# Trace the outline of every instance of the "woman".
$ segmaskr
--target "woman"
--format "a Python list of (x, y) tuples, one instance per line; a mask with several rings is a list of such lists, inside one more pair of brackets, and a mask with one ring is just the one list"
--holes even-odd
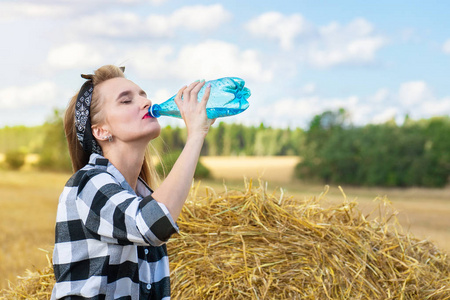
[(156, 175), (147, 153), (148, 143), (159, 135), (161, 129), (157, 119), (151, 118), (148, 113), (151, 102), (140, 87), (124, 77), (123, 69), (108, 65), (100, 68), (92, 75), (82, 75), (87, 81), (71, 100), (65, 115), (65, 131), (75, 174), (69, 179), (60, 197), (57, 214), (55, 246), (53, 260), (56, 281), (51, 299), (170, 299), (169, 265), (165, 243), (178, 229), (176, 222), (188, 194), (196, 166), (205, 137), (214, 120), (207, 119), (206, 106), (211, 88), (207, 88), (204, 97), (198, 102), (197, 95), (205, 81), (197, 81), (180, 89), (175, 99), (187, 128), (187, 140), (184, 148), (172, 170), (158, 188), (153, 191), (148, 187), (155, 185)]

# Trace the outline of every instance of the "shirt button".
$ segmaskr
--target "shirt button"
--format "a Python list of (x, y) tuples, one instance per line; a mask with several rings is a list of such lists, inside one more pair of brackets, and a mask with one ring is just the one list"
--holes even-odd
[(147, 286), (146, 286), (149, 291), (151, 288), (151, 284), (147, 284)]
[(145, 249), (144, 252), (146, 255), (147, 255), (149, 251), (147, 250), (149, 249)]

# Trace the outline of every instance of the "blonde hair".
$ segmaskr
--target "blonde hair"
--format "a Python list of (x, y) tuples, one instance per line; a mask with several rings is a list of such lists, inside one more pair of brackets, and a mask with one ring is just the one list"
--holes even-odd
[[(78, 92), (71, 98), (71, 99), (66, 110), (64, 120), (64, 129), (72, 164), (73, 172), (76, 172), (85, 166), (89, 161), (89, 157), (90, 155), (85, 152), (77, 138), (75, 124), (75, 108)], [(95, 71), (92, 79), (94, 85), (94, 89), (91, 102), (90, 113), (92, 125), (99, 124), (102, 119), (99, 100), (100, 96), (96, 91), (95, 86), (109, 79), (120, 77), (124, 78), (125, 76), (123, 72), (124, 69), (111, 65), (105, 65)], [(159, 182), (159, 177), (152, 162), (150, 149), (147, 147), (139, 176), (150, 186), (156, 187)], [(151, 151), (155, 151), (154, 146)]]

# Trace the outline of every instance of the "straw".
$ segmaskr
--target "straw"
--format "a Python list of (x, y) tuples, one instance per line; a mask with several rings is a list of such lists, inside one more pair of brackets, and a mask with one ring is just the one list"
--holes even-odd
[[(209, 187), (200, 197), (200, 184), (194, 186), (178, 222), (182, 233), (172, 238), (168, 244), (171, 273), (172, 299), (450, 299), (450, 261), (447, 255), (430, 242), (418, 240), (409, 233), (404, 233), (396, 218), (396, 214), (387, 198), (377, 198), (379, 208), (368, 215), (363, 215), (355, 201), (348, 201), (342, 190), (344, 201), (340, 204), (328, 206), (322, 204), (326, 198), (327, 188), (320, 196), (309, 199), (298, 199), (274, 192), (270, 193), (263, 182), (254, 188), (252, 181), (247, 181), (243, 191), (225, 189), (224, 193), (217, 193)], [(3, 292), (7, 299), (47, 299), (53, 278), (50, 267), (21, 279), (18, 284)]]
[(450, 265), (448, 257), (430, 242), (421, 241), (404, 232), (396, 220), (396, 214), (387, 198), (378, 198), (379, 209), (366, 216), (359, 211), (356, 202), (348, 201), (342, 190), (344, 201), (339, 205), (324, 207), (321, 203), (326, 196), (327, 188), (320, 196), (305, 201), (268, 192), (265, 184), (261, 183), (255, 188), (250, 180), (244, 192), (228, 191), (219, 195), (211, 189), (207, 189), (206, 196), (198, 197), (198, 187), (193, 189), (191, 196), (178, 223), (182, 233), (168, 243), (171, 263), (173, 298), (178, 299), (450, 299)]

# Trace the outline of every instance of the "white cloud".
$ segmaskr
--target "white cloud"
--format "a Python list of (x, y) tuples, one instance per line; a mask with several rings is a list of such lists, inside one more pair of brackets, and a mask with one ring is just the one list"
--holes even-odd
[(59, 46), (50, 50), (47, 57), (47, 62), (50, 67), (57, 70), (68, 69), (94, 69), (105, 63), (124, 61), (135, 68), (142, 77), (148, 79), (159, 79), (176, 78), (184, 80), (211, 79), (228, 76), (236, 76), (251, 80), (267, 82), (273, 79), (273, 72), (263, 64), (263, 59), (257, 51), (250, 49), (241, 49), (234, 44), (216, 40), (207, 40), (198, 44), (189, 44), (177, 50), (173, 47), (168, 45), (157, 47), (142, 46), (129, 49), (118, 48), (111, 45), (95, 44), (71, 43)]
[(263, 105), (258, 105), (253, 108), (258, 118), (265, 120), (271, 124), (278, 124), (275, 126), (296, 126), (307, 127), (313, 116), (328, 110), (334, 111), (340, 108), (344, 108), (349, 113), (352, 123), (358, 126), (363, 126), (370, 123), (375, 124), (379, 124), (384, 123), (393, 119), (398, 123), (402, 123), (407, 113), (412, 119), (428, 118), (435, 116), (441, 116), (450, 115), (450, 98), (446, 97), (438, 98), (434, 96), (428, 84), (423, 81), (411, 81), (400, 84), (396, 90), (392, 91), (386, 88), (380, 88), (372, 95), (361, 97), (356, 95), (352, 95), (341, 97), (324, 97), (314, 92), (308, 95), (304, 94), (305, 96), (280, 98)]
[(426, 82), (422, 81), (411, 81), (400, 84), (397, 91), (392, 92), (386, 88), (381, 88), (373, 95), (368, 97), (362, 103), (355, 107), (355, 111), (363, 112), (364, 119), (357, 122), (358, 124), (377, 123), (382, 123), (394, 119), (398, 122), (402, 122), (406, 114), (415, 119), (426, 118), (438, 115), (450, 115), (450, 97), (438, 98), (434, 96), (432, 90)]
[(84, 34), (93, 35), (100, 35), (110, 37), (134, 37), (142, 35), (145, 32), (143, 22), (139, 16), (133, 13), (127, 12), (114, 12), (112, 13), (100, 13), (83, 17), (74, 21), (73, 27), (76, 31), (80, 31)]
[(316, 92), (316, 85), (313, 83), (307, 83), (300, 88), (300, 92), (301, 94), (305, 94), (307, 95), (312, 94)]
[(318, 26), (311, 23), (304, 19), (301, 14), (284, 15), (278, 12), (269, 12), (261, 15), (253, 19), (246, 23), (245, 27), (253, 36), (265, 38), (269, 40), (278, 40), (282, 49), (287, 50), (295, 50), (295, 60), (299, 60), (316, 67), (326, 68), (346, 64), (350, 65), (371, 63), (375, 59), (375, 55), (378, 50), (386, 44), (386, 39), (380, 35), (375, 33), (373, 25), (363, 18), (358, 18), (345, 25), (343, 25), (337, 22), (333, 22), (325, 26)]
[[(168, 1), (169, 0), (116, 0), (112, 2), (114, 2), (126, 4), (140, 4), (151, 3), (157, 5), (159, 5)], [(110, 1), (111, 3), (111, 0), (97, 0), (97, 2), (101, 2), (103, 3), (106, 1)], [(88, 1), (90, 0), (86, 0)]]
[(313, 66), (322, 67), (329, 67), (344, 64), (358, 64), (371, 62), (375, 59), (375, 54), (386, 42), (385, 38), (375, 34), (373, 27), (366, 19), (359, 18), (344, 26), (335, 22), (318, 29), (319, 35), (316, 40), (310, 42), (307, 46), (307, 62)]
[(209, 40), (200, 44), (186, 46), (181, 49), (176, 64), (178, 74), (183, 78), (202, 77), (206, 76), (210, 78), (223, 75), (230, 76), (240, 76), (257, 80), (268, 81), (272, 79), (272, 74), (269, 70), (264, 70), (257, 53), (255, 50), (245, 50), (241, 51), (236, 45), (220, 41)]
[(288, 98), (282, 99), (273, 103), (271, 106), (266, 107), (269, 114), (275, 117), (284, 117), (286, 118), (299, 117), (301, 118), (310, 117), (315, 114), (321, 112), (323, 108), (320, 104), (322, 100), (316, 96), (301, 98), (300, 99)]
[(158, 49), (143, 48), (131, 51), (128, 54), (130, 61), (140, 72), (143, 77), (157, 79), (173, 77), (188, 80), (198, 79), (200, 78), (211, 79), (228, 76), (235, 76), (260, 81), (270, 81), (273, 76), (272, 71), (264, 69), (258, 54), (255, 50), (241, 50), (234, 44), (213, 40), (209, 40), (202, 43), (184, 46), (176, 55), (172, 47), (162, 47)]
[(254, 109), (257, 109), (256, 115), (260, 118), (278, 126), (297, 126), (306, 127), (315, 115), (319, 114), (327, 110), (335, 110), (343, 108), (352, 114), (357, 113), (360, 106), (359, 96), (351, 96), (340, 98), (327, 98), (316, 95), (312, 95), (307, 97), (301, 97), (297, 98), (291, 97), (284, 98), (271, 102), (267, 105), (261, 105)]
[(291, 49), (296, 37), (309, 31), (310, 30), (310, 26), (303, 17), (301, 14), (293, 14), (289, 16), (286, 16), (278, 12), (267, 12), (249, 21), (245, 26), (248, 31), (255, 36), (278, 40), (282, 49)]
[(137, 69), (141, 76), (145, 78), (157, 79), (162, 78), (166, 78), (173, 75), (174, 72), (172, 64), (172, 57), (168, 58), (174, 53), (173, 47), (169, 46), (163, 46), (156, 49), (148, 47), (142, 47), (131, 50), (126, 55), (129, 59), (130, 65)]
[(168, 15), (151, 14), (146, 17), (141, 16), (135, 13), (127, 12), (107, 12), (86, 16), (76, 20), (72, 25), (72, 29), (83, 34), (122, 38), (162, 37), (170, 37), (174, 36), (176, 32), (182, 29), (197, 32), (208, 32), (217, 28), (231, 18), (231, 14), (220, 4), (206, 6), (200, 5), (183, 7)]
[(153, 95), (149, 95), (150, 99), (151, 100), (155, 102), (153, 103), (160, 103), (168, 99), (174, 95), (175, 93), (174, 91), (170, 91), (166, 89), (158, 89)]
[(100, 8), (105, 9), (105, 5), (112, 7), (125, 5), (150, 3), (157, 5), (162, 4), (168, 0), (82, 0), (72, 1), (50, 0), (31, 1), (0, 1), (0, 21), (10, 21), (28, 18), (65, 18), (69, 16), (77, 16), (81, 13), (85, 14)]
[(444, 97), (446, 98), (438, 99), (434, 99), (421, 103), (420, 107), (420, 111), (419, 114), (426, 118), (428, 117), (435, 116), (441, 116), (450, 115), (450, 97)]
[(410, 82), (406, 82), (400, 85), (398, 95), (399, 100), (404, 106), (409, 107), (416, 105), (420, 105), (422, 103), (430, 100), (434, 98), (430, 89), (427, 84), (423, 81), (412, 81)]
[(69, 44), (63, 45), (50, 50), (47, 59), (47, 61), (51, 67), (58, 69), (83, 68), (97, 66), (101, 64), (103, 57), (97, 49), (97, 48), (93, 46), (80, 43), (71, 43)]
[(27, 2), (22, 2), (10, 1), (8, 2), (0, 2), (0, 20), (5, 21), (10, 21), (29, 17), (34, 18), (46, 17), (49, 18), (58, 17), (62, 17), (67, 15), (71, 13), (69, 7), (61, 5), (55, 5), (39, 3)]
[(444, 43), (443, 48), (442, 48), (444, 53), (449, 54), (450, 54), (450, 39), (448, 40)]
[(400, 85), (398, 95), (403, 111), (414, 118), (428, 118), (437, 115), (450, 115), (450, 98), (448, 97), (439, 98), (435, 96), (427, 83), (423, 81), (412, 81), (410, 82), (406, 82)]
[(58, 93), (58, 88), (54, 82), (47, 81), (43, 81), (29, 86), (13, 86), (5, 88), (0, 90), (0, 108), (5, 109), (12, 109), (23, 108), (25, 111), (29, 106), (33, 107), (38, 106), (47, 106), (49, 107), (56, 104), (56, 100)]
[(146, 30), (148, 35), (155, 37), (170, 37), (174, 35), (175, 24), (171, 21), (170, 17), (162, 15), (151, 15), (146, 18), (141, 27)]
[(400, 111), (397, 107), (390, 106), (392, 107), (387, 107), (377, 113), (376, 114), (366, 121), (370, 121), (366, 123), (370, 123), (379, 124), (385, 123), (390, 120), (394, 119), (399, 115)]
[(389, 99), (389, 98), (391, 95), (390, 91), (386, 88), (381, 88), (372, 96), (369, 97), (369, 102), (379, 104), (384, 102)]
[(226, 10), (221, 4), (217, 4), (208, 6), (199, 5), (193, 6), (183, 7), (177, 10), (167, 18), (174, 28), (186, 28), (195, 31), (209, 31), (218, 27), (222, 24), (228, 21), (231, 17), (231, 13)]

